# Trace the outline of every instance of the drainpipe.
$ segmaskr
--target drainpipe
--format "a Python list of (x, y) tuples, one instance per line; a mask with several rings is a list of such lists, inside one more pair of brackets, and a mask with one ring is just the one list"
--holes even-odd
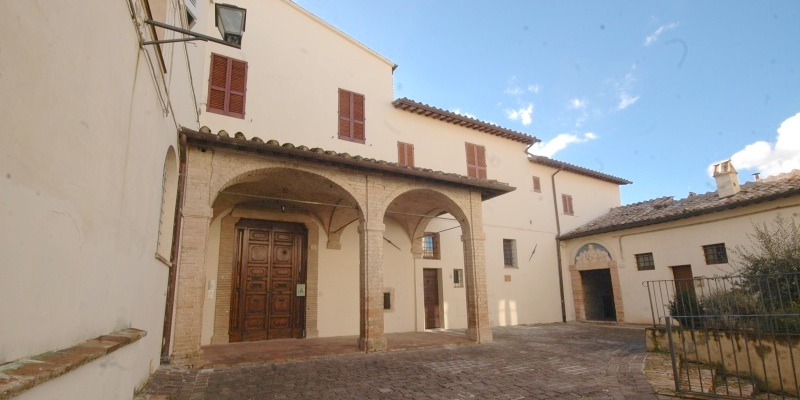
[(560, 233), (561, 235), (560, 221), (557, 204), (557, 200), (555, 180), (555, 175), (562, 171), (561, 167), (551, 175), (551, 182), (553, 193), (554, 209), (557, 231), (555, 239), (556, 243), (557, 264), (558, 272), (561, 306), (562, 322), (566, 322), (566, 313), (562, 265), (562, 260), (560, 248)]
[(164, 319), (162, 343), (161, 356), (161, 364), (168, 364), (171, 344), (172, 329), (172, 325), (174, 313), (174, 305), (176, 288), (177, 270), (179, 263), (179, 253), (182, 222), (182, 207), (185, 196), (186, 177), (187, 169), (187, 139), (185, 134), (181, 133), (179, 137), (179, 169), (177, 201), (176, 200), (175, 211), (173, 237), (170, 259), (172, 263), (169, 272), (165, 314)]

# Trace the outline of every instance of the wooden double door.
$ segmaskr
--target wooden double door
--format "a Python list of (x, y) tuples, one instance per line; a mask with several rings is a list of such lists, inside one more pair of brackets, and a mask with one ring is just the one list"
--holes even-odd
[(307, 233), (304, 226), (297, 224), (256, 220), (242, 220), (236, 226), (236, 251), (232, 279), (229, 339), (232, 342), (304, 337), (305, 319), (305, 291), (306, 273), (305, 262)]

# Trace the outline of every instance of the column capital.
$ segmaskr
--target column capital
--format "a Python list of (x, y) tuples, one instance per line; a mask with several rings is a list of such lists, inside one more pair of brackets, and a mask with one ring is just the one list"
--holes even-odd
[(385, 232), (385, 224), (382, 222), (361, 222), (358, 227), (358, 232), (362, 233), (363, 232)]

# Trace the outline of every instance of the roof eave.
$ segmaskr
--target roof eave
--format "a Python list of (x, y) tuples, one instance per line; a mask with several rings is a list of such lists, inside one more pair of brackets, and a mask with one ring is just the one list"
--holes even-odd
[(713, 213), (747, 206), (788, 197), (800, 194), (800, 188), (784, 192), (775, 194), (755, 199), (750, 199), (695, 211), (648, 220), (644, 220), (623, 224), (605, 227), (574, 234), (567, 233), (558, 237), (559, 240), (566, 240), (619, 231), (669, 222), (690, 218)]
[(250, 140), (221, 136), (216, 134), (199, 132), (188, 128), (181, 128), (180, 133), (186, 137), (188, 142), (197, 145), (205, 145), (211, 147), (223, 148), (261, 154), (268, 154), (296, 159), (340, 165), (364, 170), (411, 177), (428, 181), (469, 188), (480, 192), (482, 200), (487, 200), (516, 190), (516, 188), (507, 184), (491, 180), (474, 179), (455, 174), (439, 173), (434, 171), (417, 168), (399, 166), (385, 161), (369, 161), (363, 158), (346, 158), (337, 153), (333, 154), (329, 152), (315, 152), (307, 150), (302, 150), (293, 146), (269, 144), (254, 138)]

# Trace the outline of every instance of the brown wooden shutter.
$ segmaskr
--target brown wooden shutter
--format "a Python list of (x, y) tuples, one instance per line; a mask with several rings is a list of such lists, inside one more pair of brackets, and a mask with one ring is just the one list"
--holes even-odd
[(229, 86), (228, 115), (244, 118), (245, 108), (245, 99), (247, 72), (247, 63), (242, 61), (230, 59), (230, 82)]
[(365, 141), (365, 100), (364, 95), (352, 93), (353, 109), (352, 124), (353, 122), (353, 134), (352, 138), (356, 141), (362, 143)]
[(207, 107), (208, 111), (216, 111), (221, 113), (225, 113), (225, 103), (227, 84), (227, 76), (228, 58), (214, 54), (212, 54), (210, 75), (209, 82), (209, 93)]
[(349, 139), (351, 136), (351, 111), (350, 92), (340, 89), (338, 93), (339, 101), (338, 99), (339, 109), (339, 122), (338, 135), (340, 138)]
[(465, 143), (466, 150), (467, 172), (467, 176), (474, 178), (477, 177), (477, 173), (475, 151), (475, 145), (470, 143)]
[(486, 162), (485, 151), (485, 147), (477, 145), (474, 147), (476, 148), (477, 172), (477, 177), (486, 179), (487, 175)]
[(567, 215), (573, 215), (574, 213), (573, 207), (572, 198), (571, 196), (566, 194), (562, 194), (562, 201), (563, 213)]
[(414, 167), (414, 148), (413, 144), (410, 144), (401, 142), (397, 142), (398, 148), (398, 164), (408, 166)]
[(466, 147), (467, 163), (467, 176), (474, 178), (486, 178), (486, 168), (485, 147), (469, 143), (465, 143)]
[(212, 54), (209, 82), (209, 93), (207, 105), (207, 111), (240, 118), (244, 118), (245, 108), (245, 99), (247, 72), (247, 63), (243, 61), (233, 59), (216, 54)]
[(365, 142), (365, 96), (342, 89), (339, 89), (339, 123), (338, 132), (339, 138), (353, 141), (361, 143)]

